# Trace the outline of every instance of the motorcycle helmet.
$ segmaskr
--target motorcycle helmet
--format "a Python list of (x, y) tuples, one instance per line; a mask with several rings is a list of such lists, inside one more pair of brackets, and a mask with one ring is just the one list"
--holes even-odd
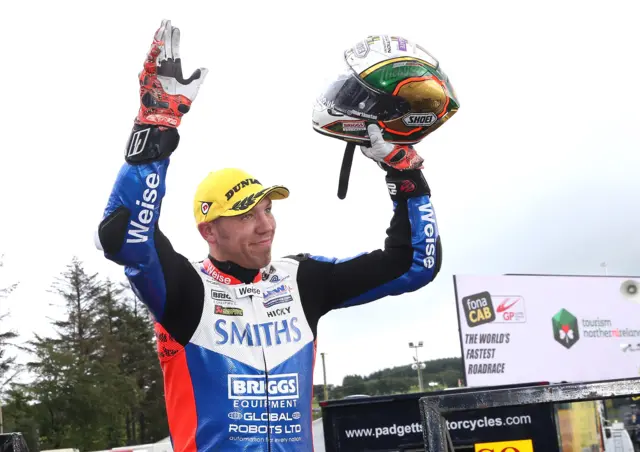
[(322, 134), (345, 141), (363, 145), (369, 145), (367, 126), (373, 122), (380, 127), (386, 141), (395, 144), (413, 145), (419, 142), (442, 125), (458, 111), (459, 103), (452, 85), (436, 59), (419, 45), (398, 36), (377, 35), (368, 37), (344, 52), (343, 64), (338, 73), (321, 92), (314, 104), (312, 116), (313, 129)]

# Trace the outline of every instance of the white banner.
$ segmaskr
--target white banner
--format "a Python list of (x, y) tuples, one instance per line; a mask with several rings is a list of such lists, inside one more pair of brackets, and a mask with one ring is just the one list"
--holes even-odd
[(640, 278), (583, 276), (545, 276), (523, 275), (475, 276), (454, 275), (465, 373), (468, 387), (544, 381), (590, 381), (636, 377), (640, 376), (640, 295), (637, 291), (640, 286)]

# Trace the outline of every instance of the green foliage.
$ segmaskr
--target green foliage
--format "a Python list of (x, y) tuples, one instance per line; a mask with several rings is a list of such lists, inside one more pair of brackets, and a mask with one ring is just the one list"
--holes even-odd
[[(347, 396), (360, 394), (374, 396), (419, 392), (418, 377), (417, 370), (412, 370), (410, 365), (384, 369), (373, 373), (365, 377), (358, 375), (349, 375), (344, 377), (341, 386), (328, 385), (329, 399), (339, 399)], [(445, 358), (425, 362), (426, 368), (421, 370), (424, 383), (424, 391), (435, 390), (440, 390), (447, 387), (453, 387), (458, 385), (458, 379), (463, 378), (462, 358)], [(317, 401), (324, 401), (324, 385), (314, 385), (314, 394)], [(427, 382), (435, 382), (438, 386), (429, 386)]]
[(125, 445), (133, 445), (159, 441), (168, 435), (161, 370), (155, 351), (155, 339), (153, 323), (144, 305), (137, 300), (128, 286), (101, 279), (95, 274), (88, 274), (80, 261), (75, 258), (54, 284), (51, 292), (64, 302), (65, 318), (52, 321), (57, 333), (50, 337), (35, 336), (28, 344), (33, 359), (26, 365), (35, 377), (27, 384), (15, 385), (8, 391), (4, 407), (5, 431), (22, 431), (31, 451), (61, 448), (77, 448), (83, 451), (102, 450)]

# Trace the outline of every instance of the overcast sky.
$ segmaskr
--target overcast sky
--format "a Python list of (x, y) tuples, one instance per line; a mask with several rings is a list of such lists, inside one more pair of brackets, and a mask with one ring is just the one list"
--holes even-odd
[(417, 147), (424, 159), (443, 244), (443, 268), (436, 281), (414, 293), (330, 313), (320, 321), (315, 380), (322, 383), (321, 351), (326, 353), (328, 383), (340, 384), (344, 376), (412, 363), (408, 341), (424, 341), (420, 359), (460, 356), (452, 274), (523, 273), (602, 274), (601, 262), (607, 261), (609, 274), (640, 275), (640, 177), (640, 83), (638, 3), (615, 1), (448, 2), (247, 2), (133, 1), (126, 7), (107, 2), (5, 2), (0, 8), (3, 26), (1, 130), (3, 162), (0, 166), (0, 254), (5, 253), (5, 268), (0, 271), (0, 286), (19, 280), (20, 288), (0, 309), (11, 309), (13, 324), (26, 341), (35, 332), (50, 333), (47, 316), (60, 316), (47, 289), (75, 254), (93, 271), (122, 280), (124, 272), (94, 248), (93, 237), (123, 157), (123, 150), (139, 103), (137, 77), (154, 33), (164, 17), (181, 29), (183, 66), (188, 73), (202, 65), (211, 71), (181, 129), (181, 143), (171, 162), (160, 224), (176, 249), (193, 260), (205, 258), (207, 249), (194, 224), (190, 205), (196, 186), (209, 171), (229, 166), (241, 166), (266, 184), (282, 183), (292, 190), (290, 199), (273, 204), (278, 226), (274, 249), (275, 256), (304, 252), (345, 257), (382, 247), (392, 210), (381, 169), (357, 152), (347, 199), (338, 200), (336, 190), (344, 143), (315, 133), (311, 127), (311, 106), (318, 89), (345, 49), (370, 34), (401, 35), (422, 45), (438, 58), (458, 94), (462, 109), (446, 124)]

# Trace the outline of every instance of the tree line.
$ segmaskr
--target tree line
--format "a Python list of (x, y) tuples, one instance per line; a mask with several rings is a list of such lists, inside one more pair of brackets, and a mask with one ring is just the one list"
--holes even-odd
[[(367, 376), (355, 375), (347, 375), (343, 378), (342, 385), (327, 385), (328, 399), (339, 399), (351, 395), (368, 395), (372, 396), (398, 394), (416, 392), (420, 390), (417, 370), (413, 370), (410, 365), (389, 368), (377, 371)], [(425, 362), (425, 369), (421, 370), (423, 385), (423, 391), (438, 390), (445, 388), (458, 386), (459, 380), (463, 378), (463, 368), (462, 359), (458, 357), (433, 360)], [(324, 386), (317, 383), (314, 387), (315, 400), (319, 402), (325, 399), (324, 394)]]
[[(88, 274), (81, 261), (74, 258), (50, 289), (51, 293), (64, 302), (63, 320), (52, 320), (56, 333), (50, 337), (44, 337), (37, 334), (23, 345), (13, 343), (17, 336), (14, 331), (0, 332), (0, 374), (5, 375), (25, 371), (31, 377), (27, 383), (8, 382), (1, 387), (3, 432), (22, 432), (31, 451), (71, 447), (86, 451), (102, 450), (120, 446), (156, 442), (169, 435), (164, 404), (162, 372), (156, 355), (153, 323), (146, 308), (135, 296), (128, 285), (100, 278), (97, 274)], [(25, 365), (16, 365), (14, 357), (7, 357), (12, 345), (27, 349), (30, 358)], [(0, 289), (5, 299), (10, 290)]]
[[(36, 334), (24, 344), (17, 344), (18, 332), (6, 328), (6, 314), (0, 316), (0, 432), (22, 432), (30, 451), (61, 448), (77, 448), (84, 452), (103, 450), (126, 445), (134, 445), (158, 442), (169, 435), (165, 408), (162, 372), (157, 355), (152, 317), (146, 307), (135, 295), (128, 284), (101, 278), (97, 273), (89, 274), (80, 260), (75, 257), (52, 285), (50, 293), (65, 304), (60, 320), (51, 320), (56, 333), (49, 337)], [(328, 387), (329, 398), (334, 399), (356, 394), (381, 395), (418, 391), (417, 373), (409, 365), (378, 371), (368, 376), (350, 375), (344, 377), (342, 385)], [(423, 382), (435, 381), (445, 386), (456, 386), (463, 373), (461, 358), (428, 361), (423, 373)], [(27, 351), (29, 359), (26, 364), (18, 364), (12, 349)], [(18, 284), (0, 286), (0, 299), (8, 297)], [(314, 395), (317, 401), (324, 400), (324, 386), (314, 384)], [(15, 379), (21, 374), (29, 376), (24, 383)]]

